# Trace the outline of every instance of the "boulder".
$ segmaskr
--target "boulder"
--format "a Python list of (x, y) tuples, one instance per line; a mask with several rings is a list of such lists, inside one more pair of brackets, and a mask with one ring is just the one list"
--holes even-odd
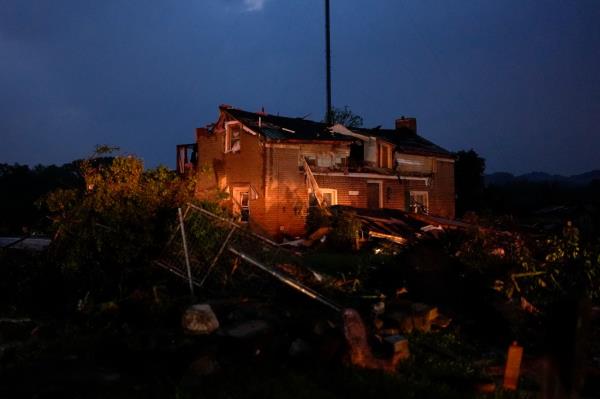
[(182, 326), (187, 333), (195, 335), (207, 335), (219, 328), (219, 322), (210, 305), (206, 304), (198, 304), (190, 307), (184, 312), (182, 319)]

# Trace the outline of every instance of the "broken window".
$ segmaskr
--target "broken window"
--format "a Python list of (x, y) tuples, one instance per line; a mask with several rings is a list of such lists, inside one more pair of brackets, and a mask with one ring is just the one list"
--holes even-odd
[(350, 145), (350, 152), (348, 160), (348, 166), (351, 168), (362, 166), (364, 158), (364, 146), (362, 141), (356, 141)]
[(225, 153), (232, 152), (236, 152), (240, 151), (241, 147), (241, 136), (242, 128), (240, 124), (236, 122), (231, 123), (226, 123), (225, 142)]
[(191, 170), (196, 166), (197, 160), (197, 144), (182, 144), (177, 146), (177, 173), (182, 174), (189, 170)]
[(249, 204), (249, 192), (245, 191), (247, 192), (240, 192), (240, 195), (239, 200), (241, 212), (241, 216), (240, 220), (243, 222), (248, 222), (249, 220), (249, 211), (250, 213)]
[(317, 165), (317, 157), (314, 155), (313, 155), (307, 154), (309, 155), (304, 155), (304, 157), (306, 161), (307, 164), (312, 167)]
[(322, 167), (328, 167), (332, 166), (331, 157), (331, 155), (329, 154), (319, 154), (317, 160), (317, 166)]
[[(323, 201), (323, 206), (328, 206), (337, 205), (337, 189), (319, 188), (322, 195)], [(318, 206), (318, 202), (315, 193), (311, 191), (309, 194), (309, 207), (313, 207)]]
[(335, 158), (335, 166), (339, 168), (343, 168), (347, 166), (348, 164), (348, 158), (344, 156), (336, 155)]
[(418, 213), (427, 214), (428, 212), (428, 192), (424, 191), (410, 191), (409, 202), (409, 211), (414, 213)]
[(250, 199), (254, 199), (258, 198), (258, 194), (251, 186), (247, 185), (242, 185), (244, 186), (233, 187), (231, 191), (232, 208), (233, 214), (237, 216), (239, 222), (248, 222), (250, 214)]
[(321, 192), (323, 196), (323, 200), (325, 204), (325, 206), (328, 206), (337, 205), (337, 190), (333, 189), (325, 189), (321, 188)]

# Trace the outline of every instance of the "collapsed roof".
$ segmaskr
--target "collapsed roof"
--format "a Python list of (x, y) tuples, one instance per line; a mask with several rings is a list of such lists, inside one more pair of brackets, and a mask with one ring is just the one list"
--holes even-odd
[[(330, 125), (301, 118), (287, 117), (262, 113), (255, 113), (229, 107), (222, 106), (221, 109), (247, 127), (268, 139), (280, 141), (332, 141), (349, 142), (356, 141), (356, 137), (351, 136), (336, 131), (332, 131)], [(445, 157), (453, 157), (452, 153), (426, 139), (407, 128), (391, 129), (369, 128), (354, 128), (349, 130), (363, 136), (377, 138), (394, 144), (399, 152), (429, 155), (435, 155)]]

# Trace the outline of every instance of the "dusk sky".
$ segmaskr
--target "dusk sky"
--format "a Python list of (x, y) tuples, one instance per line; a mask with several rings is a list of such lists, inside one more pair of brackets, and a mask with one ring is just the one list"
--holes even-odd
[[(141, 156), (149, 168), (160, 163), (175, 166), (175, 144), (194, 142), (194, 128), (215, 122), (221, 102), (255, 112), (264, 107), (268, 113), (322, 119), (325, 111), (324, 0), (182, 0), (170, 1), (0, 0), (0, 163), (60, 164), (89, 155), (96, 144), (120, 145), (124, 152)], [(331, 0), (333, 105), (349, 107), (364, 118), (365, 126), (393, 127), (394, 119), (403, 115), (417, 117), (420, 134), (449, 150), (474, 149), (487, 160), (487, 172), (504, 171), (519, 173), (534, 171), (574, 174), (600, 167), (600, 1), (510, 0), (437, 1), (419, 0)]]

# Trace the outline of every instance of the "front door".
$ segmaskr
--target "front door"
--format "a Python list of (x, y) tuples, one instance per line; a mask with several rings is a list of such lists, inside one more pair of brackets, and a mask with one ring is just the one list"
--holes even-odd
[(372, 209), (376, 209), (380, 208), (380, 183), (367, 183), (367, 208)]

